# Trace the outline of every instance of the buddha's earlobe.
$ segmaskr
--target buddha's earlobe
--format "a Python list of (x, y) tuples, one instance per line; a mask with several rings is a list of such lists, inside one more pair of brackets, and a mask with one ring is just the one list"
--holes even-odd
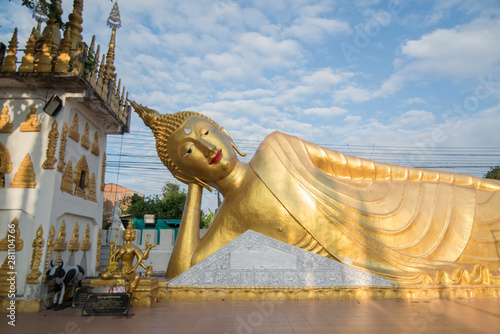
[(231, 142), (231, 144), (233, 148), (239, 155), (243, 157), (247, 155), (246, 154), (241, 152), (236, 146), (233, 141), (231, 137), (228, 133), (223, 127), (222, 130), (229, 138)]

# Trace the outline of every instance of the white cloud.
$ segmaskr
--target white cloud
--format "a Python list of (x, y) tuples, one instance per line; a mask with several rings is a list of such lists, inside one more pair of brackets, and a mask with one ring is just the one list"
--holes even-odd
[(361, 121), (362, 119), (362, 117), (361, 116), (353, 115), (347, 115), (344, 119), (345, 122), (353, 123), (357, 123)]
[(498, 70), (500, 59), (500, 20), (484, 19), (478, 19), (468, 24), (461, 25), (451, 29), (439, 29), (416, 40), (407, 41), (401, 48), (401, 53), (413, 62), (408, 66), (415, 72), (429, 73), (445, 75), (456, 77), (473, 77)]
[(321, 108), (309, 108), (304, 110), (303, 113), (306, 115), (329, 116), (337, 116), (342, 115), (349, 112), (347, 111), (349, 110), (340, 107), (332, 106), (333, 107)]
[(417, 127), (431, 123), (434, 119), (434, 115), (430, 112), (423, 110), (411, 110), (406, 112), (401, 115), (394, 121), (393, 125), (400, 127)]

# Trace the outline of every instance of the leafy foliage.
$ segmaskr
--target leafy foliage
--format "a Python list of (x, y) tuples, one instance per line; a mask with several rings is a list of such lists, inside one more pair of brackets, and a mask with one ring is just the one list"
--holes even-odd
[[(121, 202), (121, 207), (123, 214), (130, 214), (132, 218), (143, 218), (144, 214), (157, 214), (157, 219), (181, 219), (183, 212), (187, 196), (186, 191), (181, 190), (179, 185), (174, 183), (166, 182), (162, 190), (162, 195), (157, 195), (142, 197), (136, 194), (132, 196), (124, 196)], [(208, 209), (208, 213), (201, 211), (200, 227), (201, 229), (208, 228), (215, 217), (215, 213)]]
[(212, 222), (215, 217), (215, 213), (211, 211), (213, 210), (208, 209), (209, 213), (208, 214), (202, 211), (201, 212), (201, 218), (200, 225), (200, 229), (205, 229), (209, 228)]
[(484, 178), (500, 180), (500, 166), (495, 166), (497, 167), (491, 167), (489, 171), (484, 175)]

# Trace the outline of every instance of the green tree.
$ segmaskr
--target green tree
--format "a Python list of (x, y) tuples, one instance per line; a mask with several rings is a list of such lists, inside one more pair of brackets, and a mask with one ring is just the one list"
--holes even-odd
[(209, 213), (208, 214), (202, 211), (201, 212), (201, 218), (200, 225), (200, 229), (205, 229), (209, 228), (215, 216), (215, 213), (210, 209), (208, 209)]
[(181, 219), (185, 203), (187, 196), (185, 192), (181, 190), (178, 184), (167, 182), (163, 187), (161, 196), (157, 195), (141, 197), (136, 194), (124, 197), (122, 201), (122, 209), (124, 214), (130, 214), (132, 218), (142, 218), (146, 214), (157, 214), (158, 219)]
[(500, 180), (500, 166), (495, 166), (497, 167), (491, 167), (489, 171), (484, 175), (484, 178)]

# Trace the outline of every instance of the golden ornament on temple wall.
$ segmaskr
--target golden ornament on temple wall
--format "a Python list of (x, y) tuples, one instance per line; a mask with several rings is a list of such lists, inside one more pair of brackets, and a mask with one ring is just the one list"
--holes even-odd
[(11, 122), (9, 114), (9, 109), (7, 105), (5, 105), (2, 109), (2, 111), (0, 117), (0, 133), (8, 133), (12, 132), (13, 128), (13, 124)]
[(57, 236), (57, 238), (54, 244), (54, 250), (57, 251), (63, 251), (67, 250), (66, 233), (66, 224), (64, 220), (63, 219)]
[(96, 174), (92, 173), (89, 183), (86, 199), (90, 201), (96, 201), (96, 184), (95, 175)]
[(71, 251), (77, 251), (80, 249), (79, 234), (79, 226), (78, 222), (76, 222), (74, 228), (71, 239), (69, 243), (68, 250)]
[[(50, 264), (55, 243), (54, 236), (55, 238), (55, 230), (54, 225), (51, 225), (50, 231), (49, 232), (49, 236), (47, 240), (47, 250), (45, 264), (45, 272), (49, 267), (50, 269)], [(42, 280), (42, 282), (46, 282), (47, 280), (46, 274), (44, 274)]]
[(10, 153), (8, 149), (0, 142), (0, 189), (5, 187), (5, 174), (11, 173), (12, 169), (12, 165), (10, 157)]
[(48, 135), (49, 140), (48, 145), (46, 152), (46, 160), (42, 163), (42, 168), (47, 169), (54, 169), (54, 165), (57, 160), (55, 157), (56, 148), (57, 144), (57, 138), (59, 137), (59, 133), (57, 129), (58, 124), (56, 120), (54, 120), (52, 124), (52, 127)]
[(85, 155), (83, 155), (81, 159), (76, 163), (73, 175), (73, 183), (75, 184), (75, 188), (74, 195), (82, 198), (86, 199), (87, 190), (89, 186), (89, 182), (90, 176), (89, 169)]
[(22, 162), (18, 170), (14, 175), (13, 181), (10, 184), (10, 188), (36, 188), (36, 177), (35, 172), (31, 158), (29, 154), (26, 155)]
[(91, 153), (96, 156), (99, 156), (100, 152), (99, 148), (98, 133), (96, 130), (94, 137), (91, 147)]
[(96, 264), (95, 269), (97, 273), (100, 269), (101, 265), (100, 254), (101, 256), (102, 237), (102, 229), (99, 229), (97, 243), (96, 262)]
[[(8, 297), (9, 293), (12, 293), (11, 288), (11, 281), (7, 280), (9, 279), (13, 276), (17, 276), (14, 270), (13, 271), (11, 267), (9, 264), (9, 256), (7, 255), (3, 263), (0, 267), (0, 297)], [(13, 283), (15, 287), (15, 293), (17, 293), (17, 277)], [(12, 261), (11, 264), (13, 263)]]
[(85, 125), (84, 131), (82, 135), (80, 143), (82, 147), (83, 147), (88, 150), (90, 148), (89, 133), (89, 126), (87, 122)]
[(91, 249), (90, 234), (90, 228), (89, 224), (87, 224), (83, 239), (81, 243), (81, 245), (80, 249), (83, 251), (87, 251)]
[[(11, 250), (19, 251), (23, 249), (23, 246), (24, 242), (21, 238), (21, 233), (19, 227), (19, 223), (17, 218), (14, 218), (11, 224), (7, 225), (7, 231), (6, 235), (0, 242), (0, 250), (6, 251), (10, 249)], [(13, 244), (16, 245), (14, 249), (7, 247), (12, 243), (8, 241), (10, 240), (14, 240)]]
[(43, 237), (43, 230), (41, 224), (38, 230), (37, 229), (36, 237), (32, 244), (33, 249), (31, 266), (30, 267), (31, 271), (27, 278), (27, 284), (38, 284), (39, 280), (38, 279), (41, 274), (39, 268), (43, 251), (44, 242)]
[(79, 142), (80, 138), (79, 132), (78, 129), (78, 115), (75, 113), (68, 135), (68, 137), (72, 139), (77, 142)]
[(106, 155), (104, 152), (102, 160), (101, 173), (101, 179), (100, 190), (103, 191), (104, 191), (105, 185), (105, 175), (106, 159)]
[(65, 123), (64, 122), (63, 131), (61, 137), (60, 149), (59, 154), (59, 162), (57, 168), (59, 172), (64, 172), (65, 167), (66, 163), (64, 162), (65, 156), (66, 144), (68, 136), (67, 134), (68, 130), (67, 124)]
[(30, 111), (26, 117), (25, 121), (20, 124), (20, 131), (25, 132), (39, 132), (41, 128), (41, 124), (38, 120), (38, 115), (36, 112), (37, 108), (34, 104), (30, 107)]
[(73, 173), (72, 164), (71, 160), (66, 163), (66, 167), (63, 174), (61, 182), (61, 188), (60, 186), (61, 191), (68, 193), (72, 195), (73, 195)]

